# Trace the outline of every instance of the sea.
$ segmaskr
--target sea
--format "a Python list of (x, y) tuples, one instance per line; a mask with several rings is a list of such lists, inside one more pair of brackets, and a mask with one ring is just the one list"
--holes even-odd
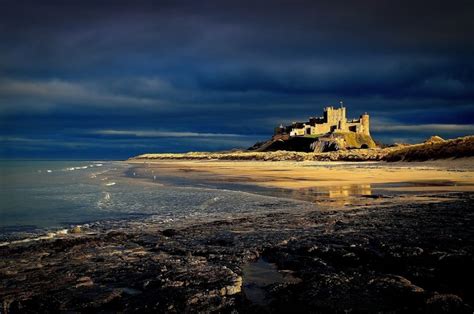
[(237, 213), (251, 213), (280, 210), (302, 206), (303, 202), (283, 197), (274, 197), (278, 194), (249, 187), (230, 186), (225, 184), (209, 184), (187, 180), (186, 177), (174, 178), (163, 176), (158, 172), (151, 176), (142, 176), (134, 170), (136, 166), (119, 161), (48, 161), (2, 160), (0, 164), (0, 242), (10, 241), (57, 230), (63, 230), (74, 226), (101, 222), (105, 224), (113, 222), (149, 219), (166, 222), (177, 220), (186, 220), (213, 216), (230, 217)]

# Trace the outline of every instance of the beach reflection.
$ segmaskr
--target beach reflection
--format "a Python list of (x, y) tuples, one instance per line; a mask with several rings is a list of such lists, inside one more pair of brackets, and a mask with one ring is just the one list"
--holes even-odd
[(372, 195), (372, 191), (371, 186), (370, 184), (364, 184), (360, 185), (338, 186), (328, 188), (328, 194), (329, 198), (341, 198), (353, 196), (368, 195)]
[(346, 185), (334, 186), (316, 187), (293, 190), (292, 197), (309, 201), (318, 204), (323, 204), (327, 206), (335, 207), (348, 205), (352, 205), (355, 203), (354, 199), (360, 199), (366, 201), (371, 198), (366, 197), (372, 195), (372, 188), (370, 184), (362, 184), (358, 185)]

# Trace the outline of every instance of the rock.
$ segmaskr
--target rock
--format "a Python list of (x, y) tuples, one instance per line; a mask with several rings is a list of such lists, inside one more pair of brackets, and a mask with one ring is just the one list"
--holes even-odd
[(376, 199), (385, 198), (386, 196), (378, 194), (365, 194), (361, 195), (361, 197), (373, 199)]
[[(464, 312), (473, 302), (471, 292), (472, 252), (469, 240), (473, 237), (472, 193), (449, 195), (448, 202), (418, 203), (407, 200), (389, 205), (357, 208), (295, 211), (291, 206), (285, 211), (242, 215), (235, 219), (213, 220), (185, 225), (179, 223), (169, 224), (166, 230), (155, 222), (134, 224), (126, 229), (121, 221), (117, 223), (117, 231), (111, 231), (99, 225), (86, 227), (91, 232), (44, 241), (0, 247), (0, 287), (0, 307), (5, 313), (32, 312), (205, 312), (238, 313), (255, 312), (321, 312), (420, 313)], [(263, 306), (249, 304), (247, 290), (249, 283), (241, 267), (262, 255), (276, 265), (286, 282), (264, 286), (264, 291), (269, 303)], [(437, 295), (434, 290), (440, 286), (459, 295)], [(287, 282), (293, 272), (302, 282)], [(164, 236), (176, 236), (171, 240), (163, 240)], [(334, 228), (341, 228), (341, 232), (334, 232)], [(388, 274), (401, 274), (407, 278)], [(334, 152), (338, 154), (354, 150)]]
[(369, 285), (375, 286), (377, 290), (382, 291), (402, 294), (409, 293), (420, 293), (424, 292), (424, 289), (415, 285), (407, 279), (401, 276), (393, 275), (386, 275), (388, 276), (380, 277), (376, 278), (369, 281)]
[(426, 302), (426, 312), (429, 313), (471, 313), (470, 308), (466, 305), (464, 303), (462, 299), (456, 295), (450, 294), (437, 294), (430, 298)]
[(68, 232), (75, 234), (81, 233), (82, 231), (81, 227), (79, 226), (75, 226)]
[(228, 286), (222, 288), (220, 291), (221, 296), (228, 296), (236, 294), (241, 292), (242, 286), (242, 278), (241, 276), (237, 276), (234, 280), (232, 285), (228, 285)]
[(162, 234), (167, 237), (172, 237), (176, 235), (177, 235), (177, 231), (174, 229), (166, 229), (162, 231)]
[(339, 145), (341, 144), (331, 139), (324, 138), (320, 138), (320, 139), (311, 144), (311, 148), (313, 149), (315, 153), (319, 153), (337, 151), (342, 147), (344, 147)]
[(346, 227), (346, 223), (340, 220), (336, 220), (338, 221), (335, 221), (334, 226), (334, 230), (337, 231), (338, 231), (345, 228)]
[(89, 287), (94, 285), (94, 284), (91, 278), (87, 276), (85, 276), (77, 279), (77, 283), (78, 282), (75, 286), (76, 288), (83, 287)]

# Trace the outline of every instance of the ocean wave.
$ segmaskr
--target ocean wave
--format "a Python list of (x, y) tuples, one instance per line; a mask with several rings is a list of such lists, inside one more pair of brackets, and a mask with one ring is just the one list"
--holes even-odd
[[(82, 170), (97, 167), (101, 167), (105, 165), (102, 163), (93, 163), (88, 165), (82, 166), (73, 166), (64, 168), (59, 171), (69, 171)], [(56, 171), (58, 170), (47, 170), (47, 172), (51, 172)], [(41, 170), (40, 170), (37, 172), (41, 172)]]
[(9, 241), (3, 242), (0, 243), (0, 247), (16, 244), (27, 243), (36, 241), (45, 240), (51, 239), (61, 235), (65, 235), (69, 233), (69, 229), (61, 229), (53, 232), (49, 232), (45, 234), (34, 237), (26, 238), (18, 240)]
[(103, 196), (98, 202), (97, 200), (97, 204), (96, 204), (98, 208), (103, 209), (108, 208), (111, 203), (111, 194), (108, 192), (103, 192)]

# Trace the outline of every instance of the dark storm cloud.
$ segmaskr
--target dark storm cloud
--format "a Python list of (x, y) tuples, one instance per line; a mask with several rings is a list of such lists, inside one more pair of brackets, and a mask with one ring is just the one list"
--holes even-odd
[[(1, 1), (0, 6), (0, 130), (5, 137), (44, 140), (46, 152), (55, 143), (68, 154), (79, 146), (61, 146), (60, 143), (82, 143), (85, 137), (90, 144), (81, 147), (81, 154), (99, 152), (90, 141), (105, 141), (113, 156), (114, 146), (119, 157), (127, 156), (120, 145), (153, 145), (159, 150), (218, 149), (250, 145), (253, 140), (267, 138), (275, 124), (300, 120), (319, 114), (323, 106), (344, 99), (353, 118), (365, 111), (371, 112), (374, 123), (374, 136), (390, 142), (401, 138), (415, 140), (432, 133), (455, 136), (471, 133), (474, 119), (474, 3), (470, 1), (330, 1), (261, 1), (257, 3), (241, 1), (73, 1)], [(137, 140), (137, 134), (208, 134), (201, 141), (180, 139), (180, 145), (163, 137), (144, 136)], [(239, 134), (242, 138), (219, 137), (209, 134)], [(40, 142), (23, 142), (25, 147), (39, 148)], [(101, 130), (116, 131), (115, 136), (100, 134)], [(127, 144), (116, 135), (131, 135)]]

